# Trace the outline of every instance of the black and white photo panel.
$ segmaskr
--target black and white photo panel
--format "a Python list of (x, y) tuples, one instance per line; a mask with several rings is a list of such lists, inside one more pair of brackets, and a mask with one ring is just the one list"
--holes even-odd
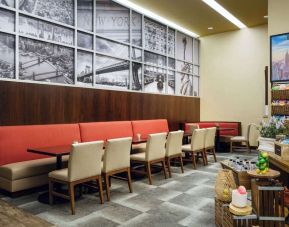
[(96, 0), (95, 5), (96, 9), (96, 13), (95, 24), (96, 34), (105, 37), (115, 40), (128, 43), (130, 41), (129, 38), (129, 9), (118, 4), (110, 0)]
[(168, 67), (169, 69), (173, 69), (174, 70), (176, 66), (175, 61), (176, 60), (172, 58), (168, 58)]
[(166, 58), (165, 56), (153, 53), (152, 52), (144, 51), (144, 62), (147, 63), (151, 64), (155, 66), (162, 67), (166, 67)]
[(170, 71), (169, 69), (168, 74), (168, 94), (175, 94), (175, 71)]
[(180, 95), (188, 96), (192, 96), (193, 94), (193, 76), (189, 74), (181, 73), (177, 72), (176, 74), (175, 85), (175, 94)]
[(175, 30), (171, 29), (169, 29), (168, 32), (168, 55), (172, 57), (175, 57)]
[(0, 29), (4, 31), (10, 32), (14, 32), (15, 30), (15, 13), (4, 9), (0, 9)]
[(142, 64), (138, 63), (132, 62), (132, 90), (141, 91), (142, 89)]
[(142, 47), (142, 15), (133, 11), (132, 14), (132, 19), (131, 23), (132, 29), (132, 44), (138, 46)]
[(80, 29), (88, 30), (89, 31), (93, 31), (93, 0), (77, 0), (77, 27)]
[(200, 45), (199, 40), (195, 39), (194, 38), (193, 52), (194, 56), (193, 63), (197, 65), (199, 64), (199, 51)]
[(37, 81), (58, 83), (65, 84), (74, 84), (74, 50), (71, 48), (65, 47), (58, 45), (35, 40), (21, 37), (19, 39), (19, 79), (24, 80), (30, 80)]
[(115, 42), (106, 39), (98, 38), (100, 37), (95, 37), (95, 49), (97, 52), (105, 54), (110, 55), (117, 57), (129, 59), (129, 46)]
[(179, 32), (177, 32), (176, 53), (176, 58), (183, 61), (192, 62), (193, 60), (193, 41), (192, 37), (189, 36)]
[(8, 6), (9, 7), (15, 8), (15, 0), (0, 0), (0, 5)]
[(74, 31), (71, 29), (61, 26), (47, 22), (38, 19), (34, 19), (30, 17), (20, 15), (19, 18), (19, 34), (21, 35), (30, 36), (34, 38), (44, 39), (48, 41), (52, 41), (57, 42), (61, 44), (72, 45), (74, 45)]
[(19, 3), (19, 9), (27, 13), (30, 13), (50, 20), (54, 20), (58, 22), (73, 26), (74, 24), (74, 0), (24, 0), (20, 0)]
[(176, 70), (180, 72), (191, 74), (193, 74), (193, 65), (189, 63), (181, 61), (178, 61), (177, 59), (176, 64)]
[(15, 78), (15, 39), (14, 35), (4, 34), (6, 33), (0, 33), (0, 78), (6, 78), (11, 79)]
[(93, 48), (93, 35), (87, 34), (82, 32), (78, 32), (77, 35), (77, 45), (78, 47), (92, 50)]
[(132, 47), (132, 51), (131, 56), (132, 60), (133, 60), (137, 61), (142, 62), (142, 50), (134, 47)]
[(152, 66), (145, 65), (144, 68), (144, 90), (145, 92), (154, 93), (165, 93), (166, 91), (166, 69), (164, 69)]
[(114, 58), (96, 54), (95, 61), (95, 84), (103, 88), (113, 88), (123, 90), (128, 90), (129, 88), (129, 61)]
[(195, 96), (199, 96), (199, 77), (195, 76), (193, 78), (193, 95)]
[(93, 84), (93, 54), (91, 53), (78, 50), (77, 53), (77, 84), (80, 84), (84, 86), (92, 86)]

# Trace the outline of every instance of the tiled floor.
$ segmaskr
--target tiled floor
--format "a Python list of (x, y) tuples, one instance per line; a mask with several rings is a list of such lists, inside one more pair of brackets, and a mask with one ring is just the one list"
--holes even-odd
[[(85, 194), (76, 203), (76, 215), (70, 215), (70, 208), (69, 203), (51, 206), (37, 202), (38, 193), (28, 195), (13, 199), (0, 194), (0, 198), (12, 203), (58, 226), (103, 226), (107, 227), (114, 226), (156, 226), (160, 227), (165, 226), (186, 226), (205, 227), (214, 226), (214, 186), (216, 174), (220, 168), (220, 163), (214, 163), (210, 157), (208, 166), (203, 166), (199, 163), (197, 170), (193, 169), (191, 164), (185, 165), (185, 173), (181, 174), (179, 168), (173, 167), (173, 177), (169, 179), (164, 179), (163, 173), (158, 173), (153, 176), (153, 185), (147, 185), (147, 178), (133, 182), (133, 193), (129, 193), (126, 182), (112, 179), (111, 201), (101, 205), (97, 194)], [(256, 158), (256, 151), (251, 154), (243, 153), (239, 155), (235, 153), (233, 155), (225, 153), (218, 154), (218, 161), (224, 160), (234, 156), (239, 156), (245, 158)]]

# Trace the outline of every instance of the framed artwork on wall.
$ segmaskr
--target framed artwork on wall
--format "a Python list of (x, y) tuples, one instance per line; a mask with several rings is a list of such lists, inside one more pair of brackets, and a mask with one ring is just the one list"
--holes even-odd
[(270, 56), (271, 76), (271, 82), (280, 82), (289, 81), (289, 33), (283, 33), (285, 34), (280, 34), (271, 36), (270, 39)]

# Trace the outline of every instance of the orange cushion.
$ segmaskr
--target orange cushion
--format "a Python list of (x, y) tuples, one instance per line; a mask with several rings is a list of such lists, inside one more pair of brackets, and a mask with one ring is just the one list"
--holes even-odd
[(232, 130), (224, 131), (221, 130), (220, 133), (220, 135), (238, 136), (239, 134), (238, 127), (238, 123), (230, 122), (221, 122), (220, 124), (219, 122), (220, 128), (232, 128)]
[(146, 139), (149, 134), (160, 133), (164, 132), (168, 133), (169, 132), (168, 123), (166, 119), (157, 119), (153, 120), (140, 120), (132, 121), (132, 125), (133, 133), (134, 138), (137, 138), (137, 134), (141, 134), (141, 138)]
[(87, 142), (91, 141), (104, 140), (116, 138), (131, 137), (133, 136), (131, 122), (129, 121), (113, 121), (109, 122), (101, 122), (81, 123), (79, 124), (80, 128), (82, 142)]
[(27, 148), (33, 148), (50, 146), (67, 145), (72, 144), (73, 141), (80, 141), (80, 133), (78, 124), (56, 124), (54, 125), (41, 125), (19, 126), (4, 126), (0, 127), (0, 165), (3, 165), (18, 162), (37, 159), (42, 158), (46, 158), (49, 156), (31, 153), (27, 152)]

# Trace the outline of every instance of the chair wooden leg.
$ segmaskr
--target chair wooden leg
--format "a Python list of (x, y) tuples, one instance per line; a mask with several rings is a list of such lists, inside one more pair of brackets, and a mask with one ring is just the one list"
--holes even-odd
[(208, 157), (207, 152), (208, 151), (204, 150), (204, 155), (206, 163), (207, 166), (208, 164)]
[(206, 156), (205, 158), (206, 154), (205, 150), (204, 149), (201, 153), (204, 167), (206, 164)]
[(131, 175), (130, 168), (128, 168), (127, 171), (128, 185), (130, 193), (132, 193), (133, 192), (131, 179)]
[(106, 190), (107, 201), (110, 201), (110, 190), (109, 181), (109, 177), (107, 173), (105, 173), (104, 176), (104, 178)]
[(98, 183), (99, 189), (100, 201), (102, 205), (104, 202), (103, 194), (102, 179), (101, 174), (98, 178)]
[(230, 145), (230, 151), (232, 154), (233, 150), (233, 142), (231, 140)]
[(194, 153), (192, 153), (192, 163), (195, 170), (196, 168), (196, 161)]
[(217, 162), (216, 154), (215, 149), (214, 147), (212, 150), (214, 158), (214, 161)]
[(247, 143), (246, 141), (248, 151), (249, 151), (250, 154), (251, 152), (249, 140)]
[(152, 180), (151, 171), (150, 162), (148, 162), (150, 161), (146, 162), (146, 168), (147, 176), (149, 180), (149, 184), (151, 185), (152, 184)]
[(184, 173), (184, 169), (183, 164), (182, 153), (179, 158), (180, 160), (180, 164), (182, 173)]
[(52, 205), (53, 203), (53, 197), (52, 193), (53, 189), (53, 182), (50, 178), (49, 181), (49, 204)]
[(164, 175), (165, 175), (165, 179), (167, 179), (166, 168), (165, 159), (162, 161), (161, 161), (163, 169)]
[(170, 159), (169, 157), (166, 158), (167, 166), (170, 179), (172, 177), (171, 172)]
[(71, 212), (73, 216), (75, 213), (75, 201), (74, 188), (74, 184), (70, 183), (68, 183), (69, 191), (70, 200)]

